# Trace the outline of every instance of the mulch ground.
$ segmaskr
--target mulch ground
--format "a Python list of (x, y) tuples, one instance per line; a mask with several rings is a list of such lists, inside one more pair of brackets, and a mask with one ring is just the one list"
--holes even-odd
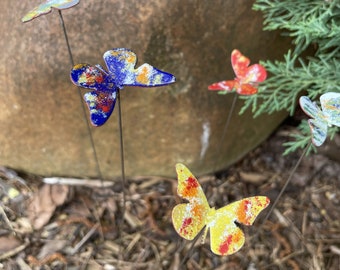
[[(214, 255), (210, 250), (208, 237), (203, 245), (199, 239), (195, 243), (181, 239), (174, 230), (171, 221), (171, 209), (182, 200), (176, 195), (177, 179), (168, 179), (154, 176), (136, 177), (128, 180), (128, 191), (126, 197), (126, 210), (123, 218), (121, 185), (109, 183), (104, 188), (96, 185), (100, 182), (93, 180), (82, 180), (81, 185), (76, 181), (66, 179), (66, 185), (56, 185), (44, 184), (41, 177), (14, 172), (6, 168), (0, 170), (1, 201), (0, 208), (0, 269), (200, 269), (340, 269), (340, 163), (329, 158), (326, 150), (321, 154), (313, 154), (303, 159), (291, 181), (268, 220), (261, 226), (263, 220), (300, 156), (301, 151), (284, 157), (282, 143), (289, 140), (288, 135), (292, 130), (291, 126), (285, 124), (264, 143), (226, 171), (198, 178), (208, 198), (210, 205), (218, 208), (239, 199), (255, 195), (267, 195), (272, 203), (256, 220), (253, 226), (241, 226), (246, 235), (246, 242), (242, 249), (233, 255), (222, 257)], [(340, 151), (337, 147), (338, 158), (340, 158)]]

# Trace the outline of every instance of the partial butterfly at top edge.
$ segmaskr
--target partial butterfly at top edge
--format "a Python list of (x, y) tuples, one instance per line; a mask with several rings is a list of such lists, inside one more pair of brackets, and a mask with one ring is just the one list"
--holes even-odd
[(223, 91), (232, 91), (234, 88), (238, 94), (243, 95), (252, 95), (258, 93), (257, 87), (258, 83), (262, 82), (266, 79), (267, 75), (266, 69), (260, 64), (256, 64), (249, 66), (250, 60), (235, 49), (232, 52), (231, 57), (231, 61), (233, 69), (237, 77), (233, 80), (230, 80), (218, 82), (208, 86), (208, 90)]
[(71, 81), (77, 86), (95, 90), (85, 94), (84, 97), (90, 111), (91, 123), (95, 126), (100, 126), (104, 124), (110, 116), (114, 108), (117, 96), (117, 91), (125, 86), (153, 87), (166, 85), (175, 82), (175, 77), (171, 74), (160, 70), (146, 63), (135, 69), (137, 58), (136, 54), (130, 50), (123, 48), (115, 48), (104, 53), (103, 57), (107, 67), (108, 71), (99, 65), (92, 66), (88, 64), (78, 64), (73, 67), (70, 74)]
[(322, 145), (325, 141), (327, 137), (328, 126), (335, 126), (340, 127), (340, 93), (329, 92), (320, 96), (321, 110), (316, 103), (317, 102), (313, 102), (306, 96), (301, 96), (299, 100), (300, 105), (303, 111), (309, 116), (313, 118), (308, 120), (309, 125), (311, 130), (312, 139), (312, 143), (317, 147)]
[(32, 20), (35, 18), (48, 13), (51, 12), (52, 8), (55, 8), (61, 10), (70, 8), (78, 4), (80, 0), (46, 0), (46, 1), (27, 13), (22, 19), (22, 22), (27, 22)]
[(267, 207), (270, 202), (269, 198), (262, 196), (257, 196), (245, 198), (227, 205), (219, 209), (211, 208), (201, 186), (191, 172), (182, 164), (177, 164), (176, 169), (178, 177), (178, 187), (177, 191), (179, 196), (190, 202), (181, 204), (175, 206), (172, 212), (172, 221), (175, 229), (180, 236), (188, 240), (194, 239), (202, 229), (206, 226), (203, 237), (203, 242), (207, 234), (209, 228), (210, 230), (210, 243), (212, 252), (218, 255), (230, 255), (238, 251), (243, 245), (245, 241), (245, 237), (243, 232), (237, 224), (252, 225), (259, 213)]

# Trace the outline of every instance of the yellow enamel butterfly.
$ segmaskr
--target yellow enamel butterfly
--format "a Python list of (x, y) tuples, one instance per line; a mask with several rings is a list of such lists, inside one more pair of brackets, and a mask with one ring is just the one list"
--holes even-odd
[(259, 213), (267, 207), (270, 202), (269, 198), (262, 196), (249, 197), (232, 203), (219, 209), (211, 208), (208, 203), (207, 199), (200, 185), (197, 180), (189, 170), (182, 164), (177, 164), (176, 169), (178, 177), (178, 195), (190, 202), (181, 204), (175, 206), (172, 212), (172, 221), (175, 229), (180, 236), (188, 240), (194, 239), (202, 229), (206, 226), (203, 237), (203, 242), (207, 234), (209, 228), (210, 230), (210, 242), (212, 252), (218, 255), (230, 255), (238, 251), (243, 245), (245, 241), (245, 237), (243, 232), (236, 223), (247, 225), (252, 225)]

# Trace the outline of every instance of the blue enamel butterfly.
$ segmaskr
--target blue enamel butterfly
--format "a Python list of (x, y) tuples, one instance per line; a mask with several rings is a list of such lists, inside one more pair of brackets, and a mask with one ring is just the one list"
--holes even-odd
[(117, 91), (125, 86), (130, 86), (151, 87), (167, 85), (175, 82), (175, 77), (171, 74), (160, 70), (146, 63), (135, 69), (137, 58), (136, 54), (130, 50), (125, 48), (115, 48), (104, 53), (103, 57), (107, 67), (108, 72), (99, 65), (92, 66), (88, 64), (77, 64), (72, 68), (70, 76), (72, 82), (77, 86), (95, 90), (85, 94), (84, 98), (88, 106), (90, 113), (91, 123), (95, 126), (101, 126), (108, 120), (114, 108), (117, 97)]

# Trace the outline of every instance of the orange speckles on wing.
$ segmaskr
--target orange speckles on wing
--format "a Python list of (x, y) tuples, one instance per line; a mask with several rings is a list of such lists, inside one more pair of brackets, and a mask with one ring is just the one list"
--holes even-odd
[(111, 55), (116, 57), (121, 55), (121, 50), (110, 50), (109, 52)]
[(245, 199), (246, 200), (241, 201), (241, 202), (237, 210), (237, 217), (238, 221), (244, 224), (246, 224), (248, 223), (248, 219), (247, 214), (249, 207), (251, 204), (251, 202), (250, 201)]
[(268, 206), (270, 202), (269, 198), (262, 196), (255, 196), (257, 197), (246, 198), (248, 199), (241, 200), (236, 211), (237, 215), (237, 221), (241, 223), (247, 225), (251, 225), (260, 212)]
[(192, 210), (191, 210), (194, 216), (200, 219), (201, 221), (202, 219), (202, 215), (204, 206), (199, 204), (193, 204)]
[(138, 74), (136, 78), (137, 82), (144, 84), (149, 84), (149, 69), (147, 67), (143, 67), (141, 72)]
[(130, 54), (127, 58), (126, 61), (131, 64), (135, 64), (136, 60), (136, 58), (134, 54)]
[(185, 181), (185, 185), (182, 191), (183, 196), (188, 198), (189, 197), (196, 197), (197, 195), (199, 185), (197, 180), (195, 178), (191, 177), (190, 177)]

